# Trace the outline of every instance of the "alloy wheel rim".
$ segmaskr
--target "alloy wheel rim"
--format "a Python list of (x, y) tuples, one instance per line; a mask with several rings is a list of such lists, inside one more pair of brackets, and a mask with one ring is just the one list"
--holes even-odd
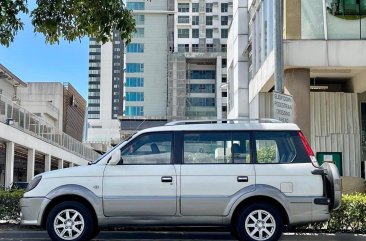
[(65, 240), (73, 240), (79, 237), (82, 233), (84, 229), (85, 225), (84, 219), (82, 215), (76, 210), (72, 209), (66, 209), (64, 210), (63, 210), (57, 214), (54, 220), (54, 230), (57, 235), (61, 238)]
[(272, 214), (264, 210), (255, 210), (250, 213), (247, 217), (245, 221), (245, 229), (247, 233), (251, 238), (255, 240), (262, 241), (267, 240), (272, 237), (276, 229), (276, 223), (274, 218)]

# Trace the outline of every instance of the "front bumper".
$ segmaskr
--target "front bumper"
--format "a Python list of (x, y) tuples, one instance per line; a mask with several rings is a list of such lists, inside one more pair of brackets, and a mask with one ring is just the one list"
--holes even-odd
[(42, 218), (42, 214), (46, 206), (50, 201), (50, 200), (44, 197), (37, 197), (33, 198), (23, 198), (20, 200), (21, 212), (21, 225), (25, 225), (40, 226), (41, 224)]

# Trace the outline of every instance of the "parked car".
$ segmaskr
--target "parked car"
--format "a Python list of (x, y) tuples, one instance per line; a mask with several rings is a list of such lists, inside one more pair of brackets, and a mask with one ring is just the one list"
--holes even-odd
[(232, 234), (239, 240), (253, 240), (273, 241), (279, 239), (284, 227), (329, 220), (330, 212), (341, 205), (341, 182), (336, 166), (331, 163), (324, 163), (320, 168), (306, 139), (297, 125), (267, 120), (249, 121), (237, 121), (229, 120), (224, 123), (220, 121), (185, 121), (169, 123), (164, 126), (151, 128), (140, 131), (89, 165), (48, 172), (36, 176), (29, 185), (21, 201), (22, 225), (35, 225), (46, 228), (52, 240), (88, 240), (94, 237), (101, 227), (118, 225), (201, 226), (231, 226)]

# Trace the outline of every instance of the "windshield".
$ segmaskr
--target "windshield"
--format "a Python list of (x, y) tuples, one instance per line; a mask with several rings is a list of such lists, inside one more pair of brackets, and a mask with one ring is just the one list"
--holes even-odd
[(117, 148), (118, 148), (124, 143), (132, 138), (135, 134), (134, 134), (130, 136), (117, 145), (107, 152), (105, 153), (95, 160), (89, 163), (91, 164), (95, 164), (97, 163), (112, 152)]

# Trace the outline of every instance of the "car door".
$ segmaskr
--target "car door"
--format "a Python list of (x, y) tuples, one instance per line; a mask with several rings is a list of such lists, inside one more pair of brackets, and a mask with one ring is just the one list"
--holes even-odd
[(227, 132), (207, 131), (205, 132), (185, 132), (181, 134), (181, 140), (183, 144), (183, 151), (181, 169), (181, 208), (180, 213), (185, 216), (220, 216), (227, 215), (225, 211), (234, 195), (240, 191), (244, 191), (249, 192), (254, 190), (255, 178), (254, 166), (251, 161), (251, 149), (250, 134), (246, 132)]
[(121, 153), (121, 160), (118, 165), (107, 165), (104, 175), (103, 186), (103, 200), (104, 214), (109, 217), (126, 216), (154, 216), (158, 215), (171, 216), (176, 214), (177, 198), (177, 180), (175, 168), (172, 162), (173, 144), (173, 136), (171, 132), (160, 132), (143, 134), (135, 138), (122, 148)]

